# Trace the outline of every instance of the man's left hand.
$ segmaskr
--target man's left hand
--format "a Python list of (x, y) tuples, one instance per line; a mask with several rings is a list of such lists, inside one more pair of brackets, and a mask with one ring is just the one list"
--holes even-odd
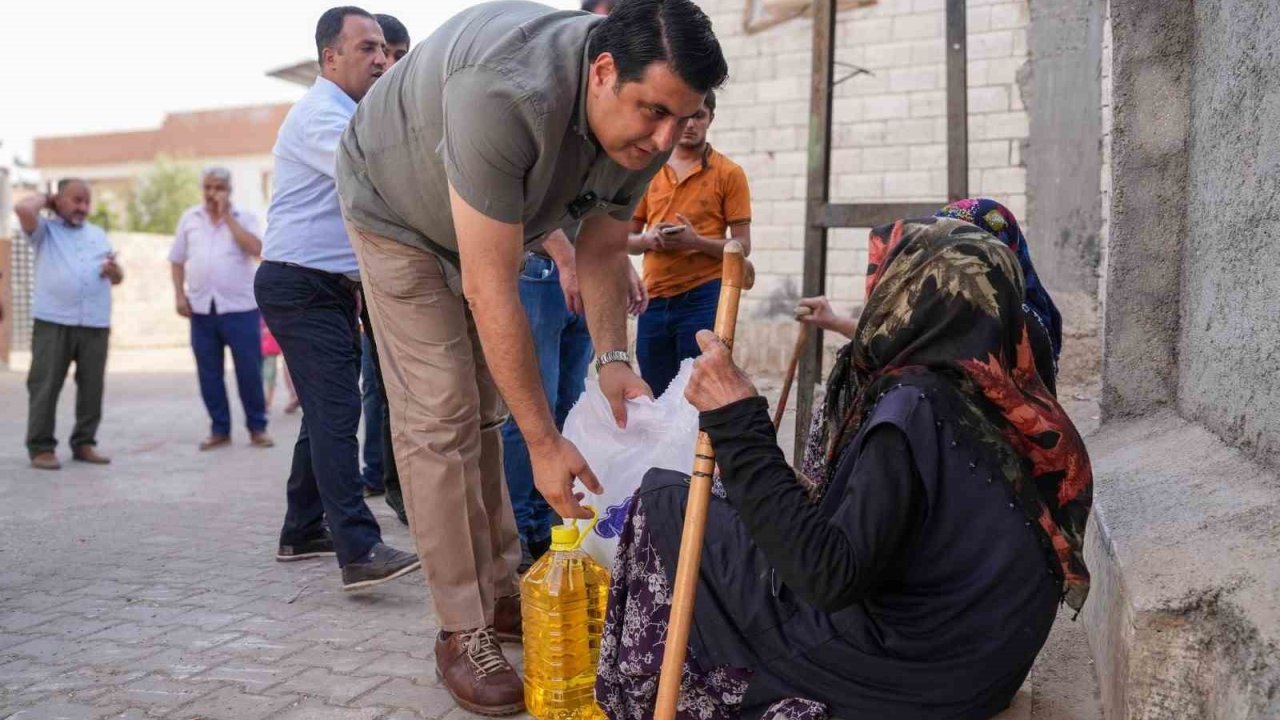
[(620, 362), (612, 362), (600, 368), (598, 378), (600, 389), (609, 403), (616, 422), (619, 428), (626, 428), (626, 400), (634, 399), (645, 396), (653, 399), (653, 392), (647, 383), (637, 375), (630, 365)]
[(572, 265), (564, 265), (558, 264), (559, 280), (566, 305), (570, 313), (577, 315), (583, 315), (585, 311), (581, 296), (576, 270)]
[(710, 329), (697, 332), (696, 339), (703, 353), (694, 362), (692, 375), (685, 391), (685, 398), (700, 412), (714, 410), (744, 399), (757, 396), (758, 392), (746, 374), (734, 364), (730, 349)]
[[(692, 222), (682, 214), (676, 214), (680, 224), (663, 223), (658, 226), (659, 234), (663, 250), (679, 250), (693, 247), (700, 239), (699, 235), (694, 231)], [(672, 227), (682, 227), (679, 231), (667, 233), (661, 230)]]

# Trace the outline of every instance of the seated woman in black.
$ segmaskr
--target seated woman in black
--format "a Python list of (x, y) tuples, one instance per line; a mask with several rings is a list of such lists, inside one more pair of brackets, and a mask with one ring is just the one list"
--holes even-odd
[[(1063, 601), (1078, 611), (1087, 594), (1088, 576), (1080, 551), (1090, 503), (1092, 477), (1086, 452), (1076, 429), (1038, 375), (1023, 308), (1025, 283), (1015, 255), (987, 232), (960, 220), (940, 218), (898, 222), (871, 232), (867, 301), (853, 342), (842, 351), (830, 380), (821, 435), (820, 501), (814, 505), (777, 447), (766, 404), (720, 342), (707, 332), (699, 337), (704, 349), (686, 393), (715, 447), (725, 499), (712, 498), (690, 648), (681, 695), (680, 716), (702, 720), (725, 718), (988, 718), (1006, 707), (1027, 675)], [(617, 555), (596, 691), (597, 700), (613, 720), (651, 716), (687, 492), (683, 475), (654, 470), (635, 495)]]

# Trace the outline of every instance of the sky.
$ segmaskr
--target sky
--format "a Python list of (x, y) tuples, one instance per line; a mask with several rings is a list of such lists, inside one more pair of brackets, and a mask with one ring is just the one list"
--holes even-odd
[[(41, 0), (37, 2), (3, 2), (0, 38), (0, 166), (11, 166), (14, 159), (30, 162), (32, 137), (158, 127), (166, 112), (295, 101), (305, 89), (265, 75), (266, 71), (315, 57), (314, 34), (316, 21), (325, 9), (345, 0)], [(393, 14), (406, 25), (415, 44), (460, 9), (476, 4), (477, 0), (377, 0), (377, 5), (360, 5), (369, 11)], [(579, 0), (540, 0), (560, 8), (580, 8)]]

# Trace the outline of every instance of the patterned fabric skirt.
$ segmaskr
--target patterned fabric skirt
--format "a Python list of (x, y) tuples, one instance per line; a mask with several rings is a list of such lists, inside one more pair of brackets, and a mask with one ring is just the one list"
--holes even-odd
[[(653, 717), (671, 603), (671, 593), (662, 561), (651, 540), (641, 497), (633, 497), (628, 519), (620, 538), (613, 573), (597, 678), (596, 699), (611, 720), (646, 720)], [(685, 661), (677, 717), (683, 720), (735, 720), (740, 717), (742, 700), (752, 673), (748, 669), (724, 666), (703, 667), (690, 649)], [(767, 720), (825, 720), (828, 716), (826, 705), (803, 699), (786, 699), (773, 704), (762, 716)]]

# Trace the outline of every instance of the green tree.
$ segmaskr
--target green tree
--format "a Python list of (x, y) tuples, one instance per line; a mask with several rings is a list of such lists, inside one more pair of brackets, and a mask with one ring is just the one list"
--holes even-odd
[(202, 196), (197, 172), (193, 167), (161, 156), (146, 174), (140, 178), (128, 206), (128, 227), (129, 231), (168, 234), (173, 233), (181, 216), (187, 209), (201, 201)]
[(118, 216), (106, 203), (98, 203), (88, 217), (89, 222), (98, 226), (109, 232), (119, 230), (121, 226)]

